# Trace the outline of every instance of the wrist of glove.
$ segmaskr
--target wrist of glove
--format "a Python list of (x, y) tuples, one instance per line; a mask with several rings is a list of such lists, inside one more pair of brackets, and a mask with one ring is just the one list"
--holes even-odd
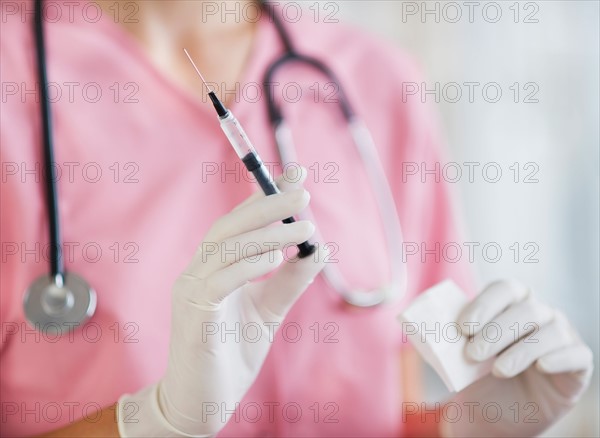
[(173, 427), (165, 417), (160, 406), (159, 397), (159, 383), (149, 386), (134, 394), (125, 394), (120, 397), (117, 406), (118, 429), (120, 437), (162, 437), (166, 438), (183, 437), (208, 437), (211, 435), (189, 435)]
[[(123, 437), (141, 436), (189, 436), (200, 437), (213, 436), (222, 429), (256, 378), (272, 343), (274, 330), (282, 322), (290, 308), (324, 266), (326, 251), (320, 246), (311, 257), (284, 261), (283, 249), (310, 239), (316, 229), (308, 220), (282, 225), (281, 220), (298, 214), (309, 202), (309, 194), (299, 187), (306, 175), (304, 171), (297, 185), (278, 184), (285, 192), (267, 197), (256, 193), (215, 223), (206, 236), (189, 265), (174, 285), (172, 296), (172, 315), (169, 359), (166, 373), (159, 383), (132, 395), (124, 395), (119, 402), (119, 431)], [(250, 327), (257, 333), (251, 337), (230, 335)]]
[[(459, 321), (460, 327), (477, 327), (470, 333), (462, 333), (470, 338), (465, 351), (467, 357), (475, 361), (482, 361), (495, 357), (492, 373), (461, 391), (445, 406), (446, 414), (442, 416), (440, 432), (443, 437), (496, 436), (532, 436), (540, 434), (575, 405), (589, 384), (593, 369), (592, 351), (585, 345), (563, 314), (538, 301), (527, 288), (516, 282), (501, 281), (490, 285), (462, 311)], [(486, 332), (486, 326), (494, 329)]]

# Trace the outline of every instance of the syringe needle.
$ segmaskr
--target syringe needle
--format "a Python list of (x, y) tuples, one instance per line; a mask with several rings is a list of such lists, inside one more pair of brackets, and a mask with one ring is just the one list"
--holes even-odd
[(207, 89), (209, 93), (212, 92), (207, 82), (201, 73), (191, 57), (188, 51), (184, 48), (184, 51), (190, 61), (197, 73), (199, 75)]
[(219, 117), (222, 118), (227, 117), (228, 111), (223, 104), (218, 98), (213, 90), (211, 90), (208, 84), (194, 62), (191, 57), (187, 50), (184, 47), (184, 51), (191, 63), (194, 68), (206, 87), (208, 91), (208, 95), (213, 104), (214, 107)]

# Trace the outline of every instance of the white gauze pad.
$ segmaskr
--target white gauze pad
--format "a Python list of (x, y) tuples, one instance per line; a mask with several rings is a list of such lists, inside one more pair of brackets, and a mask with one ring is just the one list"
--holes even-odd
[(477, 362), (470, 359), (465, 355), (465, 347), (468, 341), (467, 335), (462, 335), (457, 321), (460, 313), (468, 302), (467, 296), (454, 282), (447, 280), (432, 287), (416, 297), (404, 311), (398, 316), (404, 335), (417, 350), (424, 360), (435, 370), (450, 391), (457, 392), (491, 372), (494, 357), (482, 362)]

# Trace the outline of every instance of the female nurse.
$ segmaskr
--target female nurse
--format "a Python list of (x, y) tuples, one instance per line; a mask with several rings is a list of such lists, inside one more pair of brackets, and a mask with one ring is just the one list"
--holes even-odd
[[(459, 417), (422, 409), (415, 356), (405, 343), (395, 317), (419, 292), (448, 277), (473, 294), (467, 262), (448, 263), (430, 250), (457, 239), (447, 187), (433, 178), (405, 179), (401, 163), (416, 163), (432, 169), (443, 156), (432, 118), (424, 104), (402, 100), (402, 82), (419, 82), (419, 73), (406, 54), (360, 31), (308, 17), (290, 19), (281, 6), (274, 6), (297, 50), (324, 61), (337, 75), (354, 107), (371, 130), (392, 191), (406, 242), (416, 243), (420, 254), (406, 258), (408, 281), (405, 297), (390, 304), (361, 310), (346, 304), (318, 273), (328, 263), (335, 263), (347, 283), (358, 289), (374, 289), (388, 283), (392, 268), (373, 191), (326, 79), (306, 66), (288, 66), (279, 73), (273, 88), (298, 147), (296, 161), (306, 168), (278, 181), (283, 193), (268, 197), (259, 195), (224, 137), (202, 87), (181, 49), (187, 48), (205, 76), (242, 123), (266, 163), (279, 162), (260, 87), (266, 67), (283, 52), (282, 41), (268, 13), (252, 20), (260, 6), (250, 0), (235, 2), (132, 0), (125, 2), (54, 2), (45, 23), (54, 127), (64, 257), (67, 268), (85, 277), (98, 293), (98, 307), (89, 323), (62, 337), (53, 337), (27, 326), (22, 309), (23, 290), (48, 268), (44, 250), (48, 228), (40, 164), (41, 124), (37, 97), (31, 1), (2, 2), (1, 81), (17, 84), (19, 92), (3, 95), (1, 118), (2, 163), (15, 163), (19, 172), (3, 172), (1, 226), (3, 246), (1, 286), (2, 436), (295, 436), (527, 436), (538, 434), (571, 408), (587, 386), (591, 372), (591, 353), (560, 313), (535, 300), (524, 286), (512, 281), (493, 283), (463, 310), (462, 320), (483, 324), (495, 321), (507, 334), (512, 323), (533, 322), (539, 327), (535, 345), (507, 337), (492, 345), (476, 334), (466, 354), (476, 361), (496, 356), (493, 374), (459, 392), (450, 402), (463, 411)], [(315, 255), (299, 260), (281, 249), (315, 237), (316, 228), (322, 238)], [(283, 225), (280, 220), (301, 213), (310, 204), (315, 220)], [(534, 423), (514, 417), (514, 405), (534, 408)], [(495, 421), (480, 407), (496, 402), (503, 410)]]

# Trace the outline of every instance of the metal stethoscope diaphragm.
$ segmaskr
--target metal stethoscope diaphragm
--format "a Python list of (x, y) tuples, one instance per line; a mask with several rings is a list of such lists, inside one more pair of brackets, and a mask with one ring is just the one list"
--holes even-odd
[(35, 328), (45, 333), (63, 335), (85, 323), (95, 313), (97, 298), (95, 292), (83, 278), (73, 273), (67, 273), (57, 277), (46, 274), (39, 277), (28, 287), (24, 299), (24, 310), (27, 321)]

